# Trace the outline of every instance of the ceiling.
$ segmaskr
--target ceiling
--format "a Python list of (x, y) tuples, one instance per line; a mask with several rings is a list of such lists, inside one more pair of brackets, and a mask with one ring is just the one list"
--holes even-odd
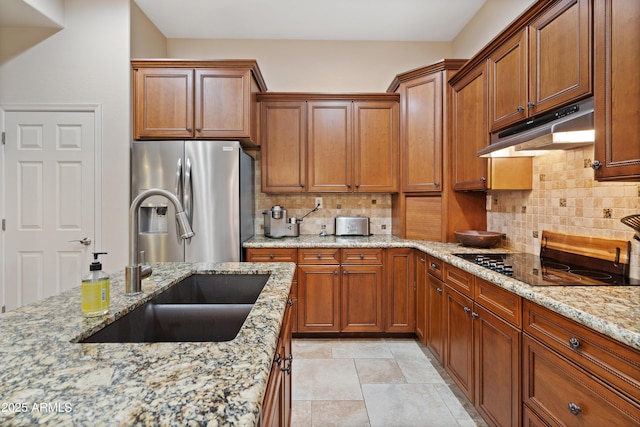
[(451, 42), (487, 0), (179, 0), (133, 0), (167, 38), (246, 39), (335, 40), (417, 41)]

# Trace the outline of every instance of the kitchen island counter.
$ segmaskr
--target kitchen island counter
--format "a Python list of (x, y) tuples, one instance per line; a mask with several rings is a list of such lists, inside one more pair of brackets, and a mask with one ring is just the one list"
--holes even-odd
[(485, 249), (466, 247), (459, 244), (402, 239), (391, 235), (374, 235), (366, 237), (344, 237), (308, 235), (303, 235), (297, 238), (270, 239), (263, 236), (257, 236), (244, 243), (244, 248), (355, 248), (359, 247), (388, 248), (415, 248), (473, 274), (577, 322), (640, 351), (640, 286), (533, 286), (477, 265), (453, 255), (459, 253), (498, 253), (513, 252), (503, 248)]
[[(111, 311), (103, 317), (85, 318), (81, 315), (79, 286), (61, 294), (0, 315), (0, 355), (2, 362), (0, 373), (0, 425), (30, 426), (35, 425), (231, 425), (252, 426), (257, 424), (295, 268), (293, 263), (220, 263), (214, 264), (164, 263), (153, 265), (153, 275), (143, 281), (143, 293), (133, 296), (124, 295), (124, 277), (122, 272), (111, 277)], [(194, 273), (209, 274), (270, 274), (269, 279), (236, 338), (227, 342), (123, 343), (77, 343), (147, 301), (176, 283)]]

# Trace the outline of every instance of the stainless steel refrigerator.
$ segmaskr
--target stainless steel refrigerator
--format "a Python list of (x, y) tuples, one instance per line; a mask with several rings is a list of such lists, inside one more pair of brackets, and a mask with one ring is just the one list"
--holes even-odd
[(191, 239), (183, 241), (177, 233), (174, 207), (166, 198), (159, 196), (150, 197), (141, 205), (138, 243), (145, 262), (185, 261), (190, 262), (213, 262), (244, 261), (242, 243), (254, 235), (254, 160), (244, 152), (238, 141), (191, 140), (186, 141), (173, 140), (169, 141), (133, 141), (131, 161), (131, 200), (147, 188), (161, 188), (173, 192), (183, 204), (195, 234)]

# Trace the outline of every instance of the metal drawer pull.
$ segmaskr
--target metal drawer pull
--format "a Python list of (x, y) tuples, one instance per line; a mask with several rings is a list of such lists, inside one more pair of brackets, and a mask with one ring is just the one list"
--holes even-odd
[(317, 259), (322, 259), (322, 254), (320, 253), (317, 254)]
[(365, 257), (366, 256), (362, 253), (359, 254), (360, 259), (364, 259)]
[(568, 408), (570, 412), (574, 415), (576, 415), (580, 414), (581, 410), (581, 409), (579, 406), (572, 402), (571, 401), (568, 405)]
[(274, 259), (275, 257), (276, 256), (272, 253), (270, 253), (269, 256), (270, 259)]
[(573, 337), (569, 339), (569, 344), (571, 348), (575, 350), (576, 349), (580, 348), (581, 344), (581, 343), (577, 338)]
[(438, 266), (434, 263), (431, 263), (431, 268), (435, 270), (438, 270)]

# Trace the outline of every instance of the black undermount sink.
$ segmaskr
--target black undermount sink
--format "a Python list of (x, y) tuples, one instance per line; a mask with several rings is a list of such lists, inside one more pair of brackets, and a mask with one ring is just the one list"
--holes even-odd
[(196, 274), (186, 278), (151, 300), (80, 342), (87, 343), (163, 342), (218, 342), (234, 340), (268, 279), (268, 274), (257, 275), (251, 274)]

